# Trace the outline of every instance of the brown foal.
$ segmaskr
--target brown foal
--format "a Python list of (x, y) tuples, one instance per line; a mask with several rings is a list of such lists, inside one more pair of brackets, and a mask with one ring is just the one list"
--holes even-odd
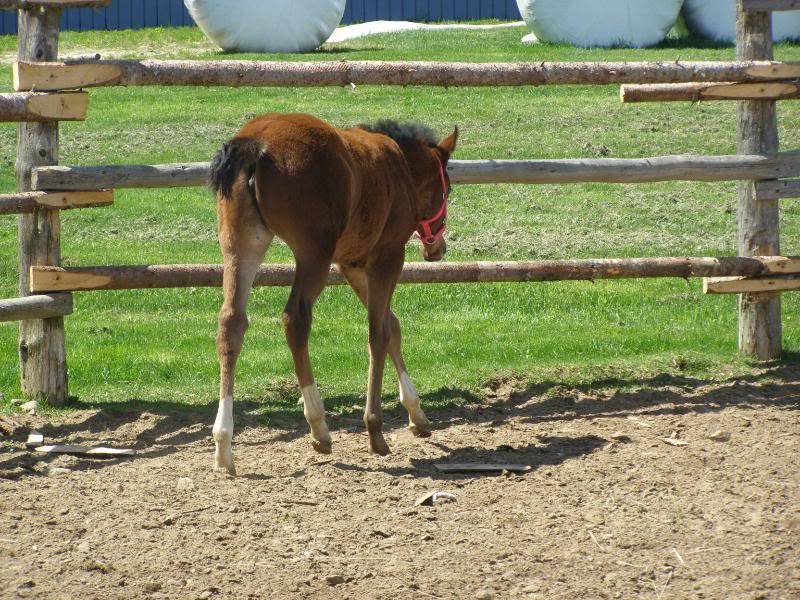
[(215, 468), (235, 474), (231, 449), (234, 372), (248, 323), (246, 307), (256, 273), (275, 234), (291, 248), (296, 262), (296, 276), (283, 315), (287, 341), (291, 351), (315, 450), (330, 454), (332, 441), (325, 419), (324, 407), (313, 375), (308, 350), (313, 305), (325, 286), (331, 264), (336, 264), (366, 308), (368, 313), (370, 358), (367, 401), (364, 415), (371, 451), (384, 456), (390, 451), (382, 433), (381, 389), (386, 355), (391, 357), (400, 381), (400, 401), (408, 411), (410, 429), (418, 436), (430, 436), (430, 426), (402, 359), (400, 325), (389, 304), (403, 266), (405, 245), (416, 229), (423, 243), (423, 257), (430, 261), (440, 260), (446, 251), (444, 233), (449, 185), (445, 168), (457, 142), (458, 130), (438, 144), (430, 130), (417, 124), (400, 124), (389, 121), (342, 130), (308, 115), (267, 114), (250, 121), (217, 153), (212, 164), (210, 184), (218, 199), (219, 238), (224, 261), (224, 302), (220, 311), (217, 344), (220, 367), (220, 403), (212, 434), (216, 445)]

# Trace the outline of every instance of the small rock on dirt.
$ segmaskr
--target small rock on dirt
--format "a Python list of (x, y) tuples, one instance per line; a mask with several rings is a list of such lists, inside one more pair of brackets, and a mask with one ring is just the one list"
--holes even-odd
[(675, 446), (687, 446), (690, 444), (689, 443), (683, 440), (677, 439), (673, 437), (668, 437), (670, 438), (662, 438), (662, 441), (670, 445)]
[(343, 575), (329, 575), (325, 577), (326, 583), (330, 586), (336, 586), (345, 583), (345, 579)]
[(89, 571), (94, 571), (103, 573), (107, 573), (111, 570), (109, 566), (103, 562), (99, 560), (95, 559), (87, 559), (83, 564), (84, 570)]
[(587, 511), (583, 516), (584, 520), (589, 523), (593, 525), (601, 525), (605, 524), (605, 515), (600, 511)]
[(708, 436), (708, 439), (719, 442), (725, 442), (730, 441), (731, 437), (731, 433), (727, 431), (722, 430), (718, 430)]
[(31, 400), (20, 405), (20, 410), (28, 412), (35, 415), (35, 411), (38, 409), (39, 405), (38, 401), (34, 400)]
[(448, 492), (429, 492), (419, 497), (415, 502), (415, 506), (431, 506), (435, 503), (443, 503), (456, 502), (457, 500), (456, 496)]
[(191, 478), (187, 477), (181, 477), (176, 481), (176, 486), (179, 491), (192, 491), (196, 489), (194, 482)]
[(45, 470), (44, 474), (49, 477), (54, 476), (69, 474), (73, 471), (67, 468), (61, 467), (49, 467)]
[(494, 597), (494, 593), (489, 590), (483, 589), (476, 592), (475, 599), (478, 600), (492, 600)]

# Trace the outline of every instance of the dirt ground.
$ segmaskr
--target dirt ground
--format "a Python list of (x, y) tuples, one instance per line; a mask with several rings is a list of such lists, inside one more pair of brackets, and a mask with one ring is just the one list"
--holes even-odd
[[(404, 429), (404, 415), (394, 409), (386, 414), (392, 455), (382, 459), (368, 454), (366, 435), (355, 412), (331, 418), (335, 454), (326, 457), (312, 452), (301, 414), (272, 415), (268, 428), (249, 403), (238, 403), (234, 446), (238, 478), (213, 473), (210, 429), (215, 406), (192, 408), (131, 403), (120, 413), (78, 412), (56, 420), (24, 415), (0, 417), (8, 434), (0, 458), (0, 598), (570, 598), (800, 598), (800, 367), (784, 367), (765, 378), (715, 383), (671, 376), (641, 382), (635, 391), (617, 391), (613, 379), (591, 391), (544, 383), (521, 390), (514, 379), (497, 379), (480, 396), (449, 388), (436, 393), (464, 399), (461, 407), (429, 413), (437, 428), (430, 440), (417, 440)], [(29, 427), (37, 427), (50, 442), (103, 442), (140, 451), (135, 458), (104, 460), (62, 456), (41, 461), (23, 448)], [(443, 475), (433, 464), (464, 461), (511, 462), (532, 466), (524, 475)], [(458, 501), (415, 507), (415, 500), (427, 491), (450, 491)], [(728, 442), (708, 439), (719, 430), (731, 434)], [(683, 440), (687, 445), (671, 445), (662, 438)]]

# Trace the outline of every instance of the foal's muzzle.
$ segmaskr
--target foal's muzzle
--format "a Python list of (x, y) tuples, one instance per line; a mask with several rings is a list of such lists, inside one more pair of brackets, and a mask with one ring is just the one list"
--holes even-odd
[(447, 246), (445, 240), (441, 238), (431, 245), (423, 244), (423, 257), (425, 261), (432, 262), (436, 262), (442, 260), (442, 259), (446, 253), (446, 248)]

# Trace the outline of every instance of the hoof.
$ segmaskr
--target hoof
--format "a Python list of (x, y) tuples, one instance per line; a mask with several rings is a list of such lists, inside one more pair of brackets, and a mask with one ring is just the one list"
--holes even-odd
[(328, 441), (329, 442), (325, 442), (314, 440), (312, 440), (312, 446), (315, 451), (322, 454), (332, 454), (332, 442)]
[(235, 467), (232, 463), (229, 467), (217, 465), (215, 465), (214, 470), (215, 472), (227, 475), (232, 477), (236, 477), (236, 471)]
[(429, 425), (425, 425), (421, 426), (420, 425), (410, 424), (408, 427), (414, 436), (424, 438), (431, 437), (432, 433)]
[(370, 439), (370, 453), (375, 454), (382, 456), (386, 456), (391, 452), (388, 445), (383, 438), (383, 435), (378, 439)]

